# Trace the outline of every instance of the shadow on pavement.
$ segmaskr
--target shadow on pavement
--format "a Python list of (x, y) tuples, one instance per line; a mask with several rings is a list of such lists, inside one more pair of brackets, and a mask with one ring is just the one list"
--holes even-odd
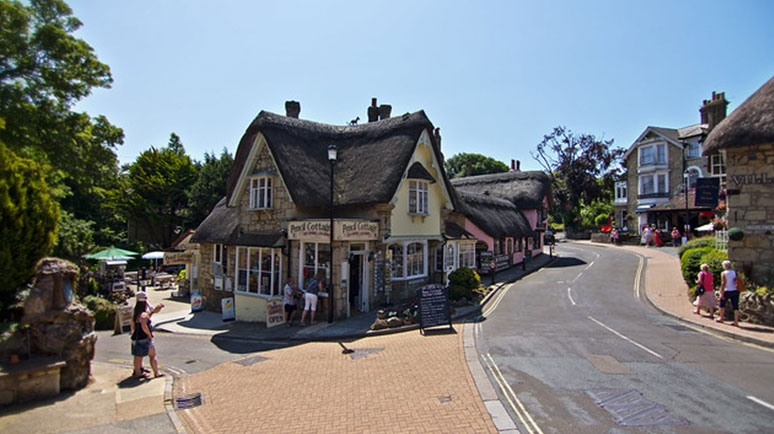
[(117, 387), (121, 389), (128, 388), (132, 388), (140, 386), (147, 383), (152, 379), (149, 375), (147, 378), (136, 378), (132, 375), (117, 383)]
[(422, 335), (426, 336), (441, 335), (453, 334), (457, 334), (457, 333), (456, 329), (446, 327), (448, 328), (434, 329), (424, 329), (421, 331)]
[(241, 336), (229, 336), (229, 333), (223, 333), (212, 337), (210, 341), (214, 345), (221, 350), (235, 354), (245, 354), (268, 351), (278, 349), (286, 348), (306, 343), (302, 341), (293, 341), (289, 340), (283, 341), (263, 341), (247, 340)]
[(571, 257), (560, 257), (556, 259), (551, 263), (545, 266), (545, 268), (559, 268), (576, 266), (585, 265), (586, 262), (577, 258)]

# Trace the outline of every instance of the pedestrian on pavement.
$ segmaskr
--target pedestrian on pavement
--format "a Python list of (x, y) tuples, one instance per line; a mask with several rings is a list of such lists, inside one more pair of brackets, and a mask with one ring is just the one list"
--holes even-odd
[(714, 316), (714, 312), (717, 305), (717, 301), (714, 292), (714, 278), (713, 274), (709, 272), (709, 264), (702, 264), (700, 268), (701, 271), (698, 273), (698, 277), (695, 283), (703, 287), (705, 292), (697, 298), (697, 307), (693, 314), (701, 315), (701, 308), (704, 307), (708, 309), (711, 320)]
[(132, 322), (130, 323), (132, 331), (131, 338), (131, 351), (134, 358), (134, 367), (133, 376), (136, 378), (147, 378), (142, 365), (142, 361), (145, 356), (149, 357), (151, 366), (154, 374), (154, 378), (163, 376), (163, 373), (159, 373), (158, 366), (151, 328), (151, 315), (160, 311), (164, 306), (163, 302), (151, 309), (149, 307), (146, 293), (139, 291), (136, 295), (136, 303), (133, 312)]
[(288, 280), (283, 290), (284, 295), (283, 299), (285, 314), (285, 321), (289, 327), (292, 327), (292, 322), (297, 310), (297, 306), (295, 300), (295, 296), (299, 291), (297, 287), (293, 278), (291, 276)]
[(731, 269), (732, 264), (730, 260), (726, 260), (722, 263), (724, 270), (721, 274), (720, 299), (719, 317), (715, 321), (719, 323), (722, 323), (725, 317), (725, 310), (729, 305), (729, 301), (733, 310), (734, 318), (733, 326), (738, 326), (739, 312), (739, 293), (736, 280), (737, 274), (735, 270)]
[(680, 243), (681, 234), (677, 227), (675, 226), (672, 231), (671, 234), (672, 239), (673, 247), (677, 247)]
[(614, 245), (618, 245), (619, 235), (618, 230), (615, 228), (614, 227), (611, 231), (611, 238), (612, 242)]
[(649, 225), (645, 227), (643, 235), (644, 241), (646, 247), (650, 247), (652, 240), (653, 235), (650, 227)]
[(305, 302), (300, 323), (304, 327), (308, 312), (311, 311), (311, 316), (309, 325), (312, 325), (316, 322), (314, 321), (319, 292), (321, 292), (323, 288), (323, 284), (325, 276), (323, 273), (318, 273), (312, 280), (307, 287), (304, 297)]
[(664, 243), (663, 242), (660, 235), (660, 230), (656, 229), (653, 232), (653, 236), (656, 248), (657, 247), (662, 247)]

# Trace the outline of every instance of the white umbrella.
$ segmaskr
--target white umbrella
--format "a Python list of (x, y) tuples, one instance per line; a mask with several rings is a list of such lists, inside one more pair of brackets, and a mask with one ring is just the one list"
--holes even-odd
[(157, 263), (158, 259), (163, 259), (164, 257), (164, 253), (166, 252), (160, 251), (153, 251), (147, 253), (143, 255), (142, 256), (143, 259), (150, 259), (154, 260), (154, 267), (153, 271), (157, 270)]
[(701, 232), (706, 232), (713, 231), (714, 229), (714, 224), (712, 223), (707, 223), (707, 224), (700, 226), (696, 228), (696, 231)]

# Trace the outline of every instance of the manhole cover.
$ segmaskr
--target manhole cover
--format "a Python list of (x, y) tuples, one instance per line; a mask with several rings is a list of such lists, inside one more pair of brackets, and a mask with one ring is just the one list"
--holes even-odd
[(263, 356), (255, 355), (257, 356), (253, 356), (235, 361), (233, 362), (244, 366), (250, 366), (256, 363), (261, 362), (265, 360), (269, 360), (265, 357), (261, 357)]
[(349, 355), (354, 360), (366, 357), (373, 354), (380, 352), (384, 350), (384, 348), (361, 348), (357, 349), (352, 349), (355, 351)]
[(438, 398), (440, 402), (440, 403), (444, 403), (452, 401), (452, 400), (451, 396), (443, 396)]
[(203, 394), (199, 392), (197, 393), (191, 394), (184, 397), (180, 397), (176, 398), (175, 404), (177, 409), (186, 409), (202, 405), (204, 403)]
[(628, 426), (676, 425), (688, 424), (683, 420), (670, 415), (663, 406), (644, 398), (641, 393), (633, 389), (629, 390), (611, 389), (594, 389), (585, 391), (594, 401), (598, 405), (612, 414), (619, 425)]

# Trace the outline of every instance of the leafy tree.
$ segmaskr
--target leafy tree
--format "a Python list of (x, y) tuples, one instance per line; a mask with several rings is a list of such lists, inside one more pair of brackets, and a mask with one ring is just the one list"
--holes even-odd
[(188, 192), (188, 212), (186, 224), (190, 227), (196, 227), (204, 220), (220, 199), (226, 195), (227, 181), (234, 161), (232, 156), (225, 147), (219, 159), (213, 154), (204, 153), (204, 162), (200, 164), (198, 171), (198, 177)]
[(42, 168), (34, 161), (18, 157), (0, 141), (0, 241), (0, 311), (6, 310), (14, 298), (17, 288), (33, 276), (37, 261), (50, 253), (56, 238), (56, 224), (58, 216), (58, 207), (49, 194), (49, 189), (42, 175)]
[(171, 243), (174, 229), (184, 224), (184, 211), (189, 203), (186, 193), (189, 186), (196, 181), (196, 167), (189, 156), (185, 155), (185, 151), (177, 136), (173, 133), (170, 137), (169, 147), (158, 149), (152, 147), (142, 153), (128, 169), (128, 196), (122, 207), (127, 217), (133, 220), (152, 236), (150, 242), (161, 247), (168, 247)]
[(588, 134), (576, 135), (565, 127), (558, 126), (538, 144), (535, 152), (531, 154), (551, 177), (554, 197), (554, 214), (560, 217), (566, 227), (578, 227), (581, 203), (591, 203), (596, 200), (609, 198), (615, 178), (619, 171), (619, 163), (624, 150), (620, 148), (612, 148), (613, 140), (602, 140)]
[(67, 259), (76, 263), (84, 263), (83, 256), (95, 250), (93, 226), (95, 222), (77, 219), (70, 213), (66, 211), (62, 211), (59, 218), (58, 225), (58, 236), (53, 253), (55, 256)]
[(444, 167), (449, 177), (452, 178), (479, 175), (506, 172), (510, 169), (506, 164), (486, 156), (474, 153), (460, 153), (444, 161)]
[(52, 196), (76, 218), (104, 222), (120, 229), (120, 222), (110, 218), (116, 211), (104, 208), (106, 196), (110, 190), (117, 188), (118, 168), (115, 147), (123, 143), (123, 131), (109, 123), (103, 115), (93, 118), (86, 114), (74, 112), (71, 108), (80, 100), (89, 95), (94, 88), (109, 88), (112, 81), (109, 67), (99, 61), (91, 46), (72, 35), (83, 25), (63, 0), (31, 0), (27, 2), (0, 0), (0, 116), (6, 120), (6, 128), (0, 131), (0, 139), (19, 156), (35, 160), (48, 167), (45, 174)]

